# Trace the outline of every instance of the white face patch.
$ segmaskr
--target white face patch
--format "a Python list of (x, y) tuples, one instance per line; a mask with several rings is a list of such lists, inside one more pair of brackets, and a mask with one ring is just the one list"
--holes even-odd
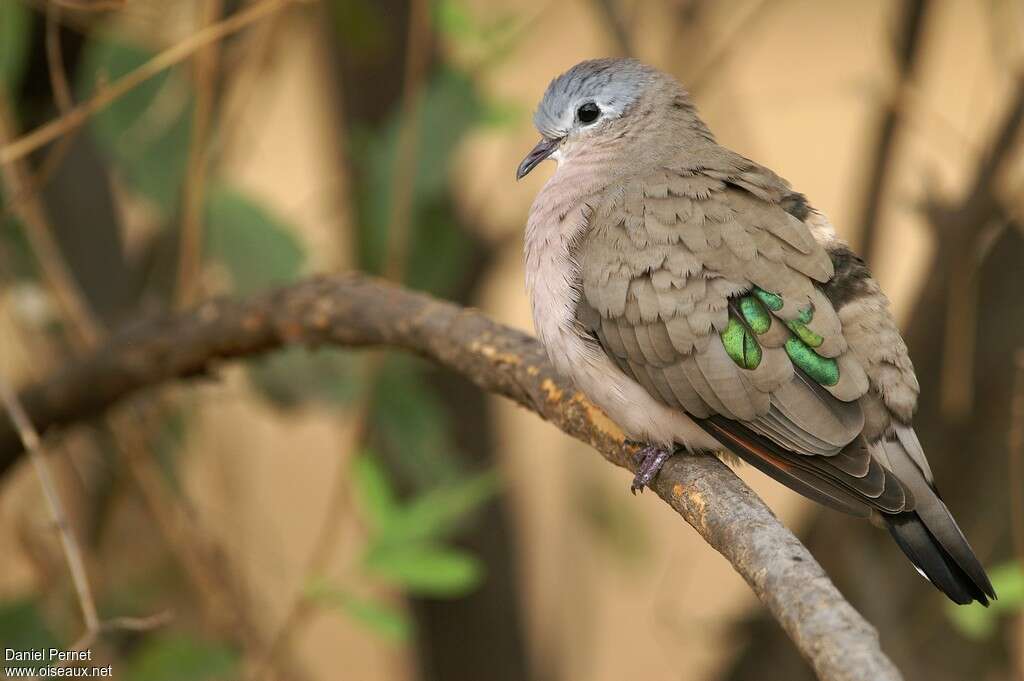
[(654, 70), (633, 59), (600, 59), (582, 62), (556, 78), (549, 85), (534, 115), (535, 127), (546, 137), (563, 137), (590, 126), (581, 126), (577, 118), (578, 108), (585, 104), (594, 103), (602, 110), (601, 119), (619, 118), (638, 97), (654, 76)]
[[(565, 137), (577, 129), (582, 130), (595, 127), (609, 120), (620, 117), (622, 113), (621, 103), (614, 100), (606, 101), (600, 98), (586, 98), (576, 101), (562, 113), (558, 123), (558, 137)], [(577, 113), (580, 107), (588, 103), (595, 103), (600, 109), (600, 114), (598, 119), (590, 123), (584, 124), (577, 120)]]

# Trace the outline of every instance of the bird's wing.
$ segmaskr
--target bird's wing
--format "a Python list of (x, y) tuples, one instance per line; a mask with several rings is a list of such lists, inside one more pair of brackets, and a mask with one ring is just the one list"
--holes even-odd
[(858, 400), (869, 390), (866, 372), (849, 350), (837, 313), (816, 284), (829, 281), (834, 272), (831, 260), (805, 224), (778, 205), (761, 199), (745, 189), (703, 172), (665, 171), (629, 183), (592, 207), (591, 230), (579, 253), (584, 290), (577, 317), (621, 368), (661, 401), (703, 419), (714, 435), (724, 428), (760, 446), (757, 464), (781, 467), (824, 502), (864, 516), (871, 506), (890, 513), (912, 507), (913, 497), (858, 439), (866, 423)]
[(939, 587), (957, 601), (984, 600), (992, 586), (933, 488), (931, 474), (909, 422), (917, 395), (916, 379), (884, 297), (862, 267), (838, 241), (827, 250), (812, 232), (821, 218), (783, 181), (769, 171), (743, 159), (729, 168), (666, 168), (608, 191), (588, 204), (590, 229), (575, 253), (583, 282), (576, 318), (619, 367), (663, 403), (686, 411), (711, 434), (744, 460), (812, 499), (858, 516), (881, 512), (904, 551)]

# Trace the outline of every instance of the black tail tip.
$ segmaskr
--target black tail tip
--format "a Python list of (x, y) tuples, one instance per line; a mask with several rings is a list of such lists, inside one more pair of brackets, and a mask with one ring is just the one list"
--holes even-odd
[[(987, 607), (997, 596), (983, 568), (966, 541), (944, 544), (937, 539), (913, 511), (899, 514), (884, 516), (888, 528), (895, 541), (915, 566), (931, 583), (955, 603), (965, 605), (976, 601)], [(957, 527), (957, 533), (962, 540), (962, 535)]]

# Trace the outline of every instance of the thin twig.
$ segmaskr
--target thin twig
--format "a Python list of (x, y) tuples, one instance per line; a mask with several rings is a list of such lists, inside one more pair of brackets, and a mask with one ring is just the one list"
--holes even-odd
[[(11, 194), (17, 198), (12, 208), (25, 224), (34, 253), (42, 265), (53, 290), (76, 341), (80, 348), (93, 346), (104, 333), (102, 326), (92, 315), (74, 281), (54, 240), (39, 198), (22, 178), (24, 163), (18, 158), (2, 167)], [(230, 569), (225, 565), (222, 552), (210, 541), (201, 545), (210, 549), (199, 557), (184, 561), (186, 567), (200, 572), (215, 563), (221, 567), (223, 578), (211, 578), (206, 581), (234, 597), (241, 593), (240, 589), (230, 589)], [(132, 445), (141, 443), (142, 436), (132, 424), (124, 421), (110, 424), (115, 440), (131, 462), (139, 450)], [(226, 630), (243, 633), (242, 641), (249, 650), (264, 650), (266, 646), (259, 636), (254, 624), (239, 615)], [(234, 15), (234, 28), (227, 22), (221, 22), (219, 36), (206, 29), (198, 34), (217, 37), (222, 37), (261, 16), (250, 12), (247, 16)], [(82, 639), (94, 640), (98, 632), (89, 628)], [(70, 134), (61, 138), (52, 155), (71, 138)], [(238, 603), (232, 603), (221, 609), (225, 612), (237, 610)], [(8, 138), (0, 127), (0, 142)], [(142, 82), (148, 75), (135, 80), (135, 84)], [(191, 532), (190, 537), (198, 537), (198, 532)], [(181, 523), (191, 530), (191, 523)], [(218, 558), (206, 559), (216, 553)], [(139, 467), (129, 467), (134, 473)]]
[(81, 610), (86, 633), (99, 632), (100, 622), (79, 545), (72, 530), (55, 485), (43, 451), (39, 435), (17, 396), (4, 378), (0, 376), (0, 398), (8, 415), (18, 434), (21, 442), (30, 457), (41, 485), (52, 520), (58, 532)]
[(722, 66), (732, 55), (734, 50), (743, 43), (750, 40), (753, 26), (765, 16), (765, 11), (771, 6), (769, 0), (757, 0), (748, 8), (742, 17), (725, 37), (717, 40), (707, 53), (709, 56), (703, 60), (686, 80), (686, 84), (691, 94), (696, 94), (703, 90), (713, 75), (719, 72)]
[(73, 106), (73, 99), (64, 64), (60, 38), (60, 8), (58, 4), (52, 2), (47, 5), (46, 14), (46, 26), (45, 41), (48, 71), (54, 98), (59, 112), (65, 115)]
[[(248, 597), (226, 552), (202, 526), (187, 499), (172, 497), (152, 455), (144, 425), (151, 420), (142, 406), (135, 402), (127, 413), (117, 415), (110, 420), (112, 434), (119, 449), (123, 452), (127, 468), (166, 545), (197, 592), (202, 614), (216, 629), (232, 636), (251, 655), (262, 658), (271, 644), (264, 637), (251, 614)], [(307, 678), (289, 650), (284, 649), (279, 660), (272, 660), (268, 671), (282, 674), (286, 669), (288, 678), (300, 681)]]
[(21, 191), (7, 200), (6, 205), (0, 206), (0, 220), (10, 215), (15, 215), (22, 203), (37, 195), (45, 187), (61, 164), (75, 139), (78, 131), (72, 131), (59, 139), (46, 153), (45, 157), (35, 172), (25, 179)]
[(57, 139), (68, 132), (81, 126), (90, 117), (153, 76), (186, 59), (198, 50), (235, 32), (299, 0), (263, 0), (195, 34), (158, 54), (144, 64), (113, 82), (65, 114), (0, 148), (0, 165), (6, 165)]
[(926, 21), (931, 0), (904, 0), (901, 7), (900, 24), (897, 28), (893, 46), (893, 58), (896, 68), (896, 74), (892, 97), (888, 97), (883, 101), (872, 159), (867, 165), (858, 236), (861, 251), (868, 262), (872, 261), (877, 245), (877, 231), (885, 192), (893, 165), (892, 160), (896, 152), (905, 113), (904, 90), (914, 80), (921, 54)]
[[(43, 276), (50, 290), (66, 318), (71, 322), (72, 333), (80, 347), (92, 347), (99, 340), (99, 330), (77, 283), (65, 262), (59, 246), (53, 236), (45, 210), (38, 196), (29, 190), (26, 171), (22, 162), (12, 162), (0, 166), (0, 174), (9, 195), (21, 198), (13, 205), (13, 211), (22, 224), (31, 247), (42, 270)], [(0, 148), (12, 137), (10, 126), (11, 119), (6, 100), (0, 96)]]
[[(973, 394), (975, 327), (971, 322), (976, 310), (974, 295), (976, 284), (977, 255), (982, 236), (993, 220), (1003, 220), (1002, 202), (997, 199), (996, 188), (1000, 185), (1021, 142), (1021, 130), (1024, 125), (1024, 72), (1017, 75), (1015, 92), (1008, 103), (1001, 122), (993, 133), (991, 145), (981, 158), (965, 196), (958, 205), (943, 205), (935, 201), (925, 207), (935, 232), (935, 238), (944, 242), (947, 247), (950, 285), (942, 361), (941, 403), (944, 414), (950, 421), (961, 421), (968, 414)], [(972, 229), (964, 230), (962, 225), (970, 225)]]
[[(411, 237), (409, 225), (411, 215), (420, 135), (419, 104), (429, 56), (430, 34), (429, 8), (425, 0), (413, 0), (409, 9), (399, 139), (391, 177), (392, 211), (387, 237), (385, 272), (387, 278), (399, 284), (404, 278), (407, 265), (408, 244)], [(324, 573), (331, 557), (331, 551), (338, 539), (343, 516), (342, 512), (351, 482), (347, 469), (339, 467), (329, 493), (327, 508), (316, 540), (307, 562), (303, 586)], [(265, 679), (268, 671), (278, 665), (278, 657), (309, 621), (315, 610), (304, 590), (293, 601), (267, 653), (262, 675), (254, 678)], [(384, 355), (378, 352), (370, 355), (363, 364), (360, 384), (365, 388), (350, 417), (355, 426), (357, 446), (361, 446), (369, 435), (373, 401), (371, 388), (379, 375)]]
[(114, 11), (122, 9), (127, 5), (128, 0), (47, 0), (50, 5), (55, 5), (76, 11), (94, 11), (99, 12)]
[[(211, 116), (214, 104), (218, 64), (218, 43), (212, 43), (195, 53), (194, 60), (195, 88), (196, 93), (192, 132), (188, 160), (187, 180), (183, 189), (183, 218), (181, 228), (177, 278), (177, 302), (183, 306), (191, 304), (199, 291), (202, 254), (203, 216), (209, 154), (208, 148)], [(221, 0), (205, 0), (201, 14), (201, 32), (216, 23), (221, 11)]]
[(404, 271), (410, 239), (410, 219), (412, 212), (417, 166), (420, 131), (420, 121), (419, 108), (423, 83), (429, 56), (430, 10), (427, 0), (412, 0), (409, 7), (408, 37), (406, 47), (405, 75), (403, 87), (400, 113), (401, 120), (390, 185), (391, 195), (391, 210), (388, 228), (388, 245), (385, 273), (388, 279), (397, 279)]
[(630, 30), (615, 0), (591, 0), (592, 5), (610, 29), (617, 46), (617, 51), (623, 56), (635, 56)]
[[(66, 650), (70, 652), (83, 651), (91, 647), (102, 635), (118, 631), (143, 632), (154, 630), (170, 623), (173, 619), (173, 614), (169, 609), (148, 616), (138, 617), (117, 617), (106, 620), (100, 621), (97, 628), (88, 630)], [(57, 665), (59, 667), (69, 666), (75, 662), (69, 659)]]
[(277, 35), (280, 22), (273, 17), (252, 28), (246, 35), (245, 45), (240, 48), (241, 55), (236, 65), (225, 65), (225, 75), (231, 74), (235, 79), (230, 88), (226, 88), (225, 100), (222, 111), (218, 116), (218, 135), (211, 141), (210, 157), (215, 158), (224, 150), (233, 150), (236, 146), (236, 140), (245, 136), (246, 131), (242, 121), (246, 114), (251, 112), (252, 95), (261, 84), (261, 77), (266, 73)]

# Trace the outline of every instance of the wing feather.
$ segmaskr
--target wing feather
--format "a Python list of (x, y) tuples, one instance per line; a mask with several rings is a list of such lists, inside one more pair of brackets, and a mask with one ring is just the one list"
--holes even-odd
[[(870, 444), (863, 434), (871, 384), (860, 354), (853, 352), (841, 317), (822, 287), (835, 273), (833, 262), (811, 232), (811, 225), (786, 211), (762, 180), (749, 175), (741, 181), (694, 171), (659, 170), (646, 180), (629, 183), (620, 191), (611, 192), (591, 217), (591, 229), (576, 253), (583, 280), (578, 320), (622, 370), (663, 403), (689, 413), (706, 430), (746, 461), (812, 499), (854, 515), (920, 513), (928, 532), (938, 533), (964, 563), (958, 568), (978, 577), (933, 501), (917, 507), (924, 490), (930, 490), (931, 472), (912, 430), (901, 432), (894, 445)], [(898, 531), (919, 545), (916, 529), (903, 522)]]

